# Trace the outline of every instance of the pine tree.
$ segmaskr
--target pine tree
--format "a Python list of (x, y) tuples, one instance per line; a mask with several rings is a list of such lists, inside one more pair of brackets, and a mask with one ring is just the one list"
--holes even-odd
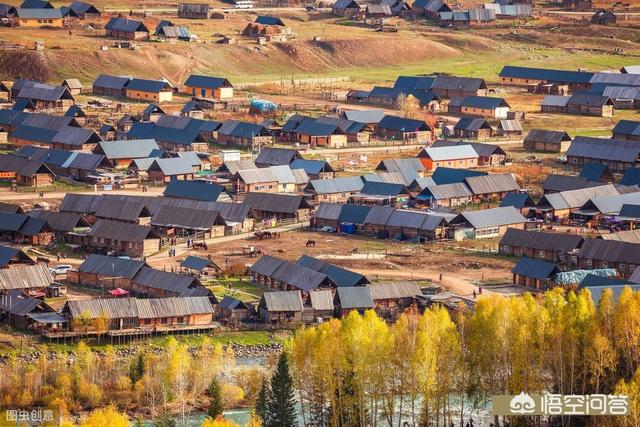
[(131, 363), (129, 372), (129, 376), (131, 381), (132, 387), (144, 376), (145, 368), (145, 362), (144, 355), (141, 351), (136, 358)]
[(267, 425), (268, 415), (268, 409), (269, 391), (265, 381), (263, 381), (255, 402), (255, 411), (257, 415), (260, 419), (263, 425)]
[(210, 403), (207, 412), (207, 416), (211, 418), (211, 419), (215, 419), (223, 414), (223, 405), (219, 382), (214, 377), (208, 388)]
[(267, 408), (268, 419), (264, 426), (268, 427), (296, 427), (296, 415), (293, 385), (293, 381), (289, 369), (288, 359), (285, 353), (282, 353), (278, 362), (277, 368), (271, 379), (271, 386)]

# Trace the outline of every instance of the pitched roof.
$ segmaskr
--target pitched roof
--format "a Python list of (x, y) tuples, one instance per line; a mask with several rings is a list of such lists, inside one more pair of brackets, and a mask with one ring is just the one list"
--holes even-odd
[(297, 312), (303, 310), (303, 303), (300, 291), (282, 291), (278, 292), (266, 292), (262, 295), (260, 305), (266, 308), (270, 312)]
[(187, 316), (197, 314), (209, 314), (214, 312), (208, 297), (204, 296), (195, 296), (191, 297), (177, 297), (146, 299), (124, 298), (116, 298), (84, 300), (68, 300), (63, 310), (69, 312), (72, 317), (77, 317), (84, 313), (88, 313), (93, 319), (105, 314), (108, 319), (134, 318), (145, 319)]
[(491, 125), (484, 119), (480, 118), (466, 117), (461, 117), (458, 121), (454, 127), (454, 130), (477, 131), (481, 129), (492, 129)]
[(14, 265), (9, 268), (0, 269), (0, 289), (4, 290), (38, 288), (42, 289), (47, 287), (53, 283), (53, 278), (47, 267), (41, 263), (34, 265)]
[(13, 259), (18, 255), (21, 250), (20, 249), (6, 246), (0, 246), (0, 267), (4, 267)]
[(256, 210), (276, 213), (295, 214), (298, 209), (302, 209), (308, 207), (303, 195), (296, 195), (272, 193), (249, 192), (246, 197), (244, 203), (252, 208)]
[(180, 296), (205, 296), (209, 293), (200, 283), (198, 279), (194, 276), (163, 271), (143, 266), (133, 279), (133, 283), (156, 289), (158, 289), (174, 293)]
[(584, 92), (579, 92), (573, 94), (568, 101), (566, 105), (574, 105), (585, 106), (600, 107), (606, 105), (613, 105), (613, 101), (607, 96), (600, 95), (592, 93)]
[(442, 167), (437, 167), (432, 176), (433, 181), (438, 185), (459, 182), (464, 182), (467, 177), (487, 175), (486, 172), (472, 170), (466, 169), (461, 169)]
[(590, 82), (594, 74), (594, 73), (578, 71), (571, 71), (525, 67), (513, 66), (504, 66), (502, 70), (499, 74), (500, 77), (505, 77), (523, 79), (549, 81), (547, 82), (568, 83), (585, 84)]
[(258, 156), (255, 160), (255, 164), (266, 165), (288, 165), (293, 162), (293, 160), (302, 158), (298, 151), (293, 149), (276, 148), (272, 148), (263, 148), (260, 152)]
[(423, 148), (418, 156), (420, 157), (429, 158), (434, 161), (442, 161), (473, 158), (478, 158), (478, 154), (471, 145), (455, 145), (457, 146), (437, 147), (431, 147)]
[(619, 194), (615, 187), (612, 185), (602, 185), (600, 186), (564, 191), (556, 193), (544, 195), (539, 201), (537, 206), (542, 207), (549, 206), (553, 209), (570, 209), (579, 208), (591, 198), (600, 196), (615, 195)]
[(77, 227), (88, 227), (89, 225), (82, 217), (79, 213), (69, 212), (46, 211), (40, 210), (33, 210), (28, 213), (29, 216), (44, 220), (50, 226), (52, 230), (59, 232), (68, 232), (72, 231)]
[(377, 124), (384, 118), (385, 114), (383, 110), (348, 110), (343, 113), (346, 119), (361, 123), (373, 124)]
[(299, 159), (295, 159), (290, 165), (291, 170), (298, 169), (303, 169), (307, 174), (311, 174), (316, 175), (322, 172), (334, 172), (334, 171), (330, 164), (325, 160), (315, 160)]
[(512, 206), (517, 209), (521, 209), (527, 207), (533, 207), (535, 204), (532, 198), (528, 194), (524, 193), (510, 192), (505, 195), (501, 201), (499, 206), (502, 207)]
[(625, 170), (623, 175), (618, 184), (625, 185), (640, 185), (640, 168), (631, 167), (626, 169)]
[(401, 282), (379, 283), (367, 286), (370, 290), (373, 301), (391, 299), (391, 300), (403, 298), (411, 298), (423, 294), (416, 282), (406, 282)]
[(271, 277), (275, 272), (284, 262), (284, 260), (274, 257), (268, 255), (264, 255), (249, 267), (249, 271), (253, 272), (260, 275), (265, 276)]
[(365, 224), (380, 225), (386, 225), (389, 219), (394, 212), (394, 208), (389, 206), (372, 206), (367, 215), (364, 222)]
[[(24, 98), (33, 100), (50, 101), (58, 101), (62, 99), (74, 99), (70, 92), (68, 87), (64, 86), (54, 86), (42, 83), (31, 82), (24, 85), (17, 95), (17, 98)], [(39, 15), (37, 16), (24, 16), (25, 14), (22, 9), (18, 10), (19, 17), (23, 18), (38, 17), (36, 18), (49, 19), (53, 17), (47, 16), (38, 16), (41, 15), (49, 15), (53, 12), (61, 13), (56, 9), (24, 9), (24, 11), (28, 11), (30, 15)]]
[(318, 206), (315, 213), (316, 218), (320, 219), (331, 220), (338, 220), (341, 214), (344, 205), (339, 203), (331, 203), (321, 202)]
[(269, 132), (267, 128), (259, 124), (234, 120), (226, 120), (218, 130), (218, 134), (243, 138), (251, 138), (259, 135), (268, 134)]
[(588, 259), (602, 260), (610, 262), (619, 262), (640, 265), (640, 244), (614, 240), (609, 240), (586, 238), (578, 252), (578, 257)]
[(341, 309), (356, 309), (373, 308), (374, 306), (370, 287), (341, 287), (336, 290), (336, 300)]
[(462, 222), (468, 222), (472, 227), (477, 229), (501, 226), (515, 224), (525, 223), (526, 219), (521, 215), (519, 211), (510, 206), (508, 207), (500, 207), (476, 211), (469, 211), (461, 213), (452, 221), (457, 223)]
[(151, 157), (154, 152), (158, 152), (159, 148), (155, 140), (151, 139), (143, 139), (139, 140), (129, 140), (107, 141), (102, 141), (98, 143), (100, 149), (108, 159), (146, 158)]
[(120, 90), (126, 87), (130, 82), (132, 78), (121, 76), (116, 76), (100, 74), (93, 83), (93, 86), (96, 87), (112, 89)]
[(520, 190), (520, 188), (512, 174), (508, 173), (502, 173), (498, 174), (494, 174), (466, 177), (465, 182), (475, 195), (498, 193)]
[(545, 95), (541, 103), (541, 106), (558, 107), (566, 107), (571, 97), (562, 95)]
[(368, 195), (385, 196), (393, 197), (398, 196), (402, 194), (408, 194), (408, 190), (407, 190), (405, 185), (401, 184), (384, 182), (369, 181), (368, 180), (360, 191), (360, 193)]
[(387, 129), (406, 132), (425, 131), (431, 130), (429, 126), (425, 121), (394, 116), (386, 115), (378, 124), (378, 128)]
[(327, 275), (338, 287), (346, 287), (362, 285), (369, 282), (367, 278), (363, 275), (329, 263), (307, 255), (303, 255), (298, 259), (297, 263), (302, 266)]
[(635, 163), (640, 155), (640, 142), (580, 136), (577, 136), (573, 141), (567, 152), (567, 156), (581, 157), (590, 159), (627, 162), (631, 163)]
[(525, 141), (532, 141), (554, 143), (560, 143), (563, 141), (571, 141), (571, 137), (564, 131), (560, 131), (537, 129), (531, 129), (525, 138)]
[(563, 233), (554, 233), (508, 228), (500, 241), (500, 245), (515, 246), (531, 248), (536, 250), (557, 251), (561, 251), (566, 253), (576, 249), (581, 245), (583, 238), (578, 235)]
[(156, 234), (150, 226), (126, 223), (119, 221), (113, 221), (105, 219), (98, 219), (91, 229), (89, 235), (95, 238), (104, 238), (128, 242), (141, 242), (151, 236), (155, 236)]
[(185, 268), (198, 271), (202, 271), (206, 268), (210, 267), (217, 270), (220, 268), (212, 261), (208, 259), (190, 255), (182, 261), (180, 265), (183, 268)]
[[(332, 291), (328, 290), (318, 290), (309, 292), (309, 302), (311, 306), (315, 310), (334, 310), (333, 297)], [(354, 1), (350, 0), (348, 1)]]
[(317, 194), (330, 194), (346, 192), (356, 192), (361, 190), (364, 186), (364, 182), (359, 176), (355, 176), (351, 177), (343, 177), (328, 179), (311, 180), (309, 183), (309, 187)]
[(162, 208), (152, 217), (151, 224), (155, 226), (177, 228), (200, 230), (208, 230), (217, 225), (222, 225), (222, 221), (219, 213), (215, 211), (166, 206)]
[(166, 81), (160, 80), (153, 80), (147, 79), (133, 78), (126, 88), (128, 90), (133, 90), (145, 92), (154, 92), (152, 93), (160, 92), (167, 89), (169, 85)]
[(46, 9), (18, 8), (16, 10), (16, 14), (19, 18), (26, 19), (62, 19), (62, 13), (60, 9)]
[(517, 263), (512, 270), (512, 273), (525, 277), (529, 277), (540, 280), (544, 280), (552, 278), (557, 273), (561, 270), (553, 263), (538, 259), (534, 259), (525, 257), (522, 257)]
[(95, 254), (90, 254), (77, 269), (82, 272), (95, 274), (112, 277), (122, 277), (130, 279), (145, 265), (145, 261), (139, 261)]
[(163, 194), (166, 197), (174, 197), (205, 201), (217, 201), (220, 196), (224, 191), (224, 187), (216, 184), (199, 181), (191, 181), (171, 180), (167, 186)]
[(337, 218), (340, 223), (347, 223), (364, 224), (366, 218), (371, 208), (370, 206), (353, 204), (343, 204), (341, 209)]
[(545, 192), (558, 192), (572, 190), (601, 185), (601, 183), (594, 182), (590, 182), (588, 178), (584, 177), (554, 174), (549, 174), (542, 183), (542, 187)]
[(468, 197), (474, 195), (473, 194), (467, 185), (462, 182), (457, 182), (459, 183), (437, 184), (426, 186), (417, 197), (419, 199), (427, 199), (431, 197), (437, 200), (445, 200), (454, 198)]
[(454, 97), (449, 101), (449, 106), (456, 106), (473, 108), (486, 109), (495, 109), (501, 107), (509, 107), (509, 104), (502, 98), (491, 97), (483, 96), (464, 96), (460, 97)]
[(117, 17), (112, 17), (105, 26), (105, 29), (109, 31), (113, 31), (129, 33), (140, 32), (149, 32), (148, 28), (140, 21)]

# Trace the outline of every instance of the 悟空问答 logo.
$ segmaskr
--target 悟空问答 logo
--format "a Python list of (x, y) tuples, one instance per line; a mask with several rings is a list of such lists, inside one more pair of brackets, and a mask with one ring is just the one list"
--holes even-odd
[(534, 414), (536, 406), (534, 399), (527, 393), (522, 392), (512, 398), (509, 404), (509, 408), (513, 414)]

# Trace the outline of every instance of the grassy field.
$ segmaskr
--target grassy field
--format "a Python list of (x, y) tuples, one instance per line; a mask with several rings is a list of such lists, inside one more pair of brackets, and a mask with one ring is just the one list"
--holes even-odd
[(212, 290), (215, 296), (220, 300), (225, 296), (231, 296), (246, 302), (258, 302), (265, 290), (263, 288), (259, 287), (247, 280), (242, 280), (234, 278), (228, 279), (220, 279), (206, 283)]

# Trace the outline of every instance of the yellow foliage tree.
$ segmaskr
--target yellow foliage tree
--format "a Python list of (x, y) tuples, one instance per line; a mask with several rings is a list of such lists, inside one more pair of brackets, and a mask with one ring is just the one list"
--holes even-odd
[(130, 427), (130, 423), (126, 415), (119, 413), (113, 405), (93, 411), (80, 425), (80, 427)]
[(239, 427), (237, 423), (234, 422), (223, 417), (219, 417), (215, 419), (207, 418), (205, 418), (201, 425), (201, 427)]

